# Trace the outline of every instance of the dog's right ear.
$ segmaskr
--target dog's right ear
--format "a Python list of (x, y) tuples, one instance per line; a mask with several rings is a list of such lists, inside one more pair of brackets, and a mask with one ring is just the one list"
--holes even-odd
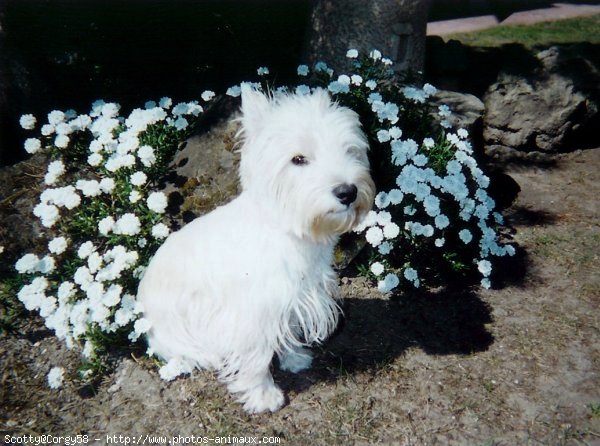
[(241, 96), (242, 104), (241, 106), (242, 116), (241, 120), (244, 131), (248, 136), (256, 135), (261, 129), (265, 121), (264, 119), (270, 107), (270, 102), (267, 96), (254, 88), (248, 83), (241, 83)]

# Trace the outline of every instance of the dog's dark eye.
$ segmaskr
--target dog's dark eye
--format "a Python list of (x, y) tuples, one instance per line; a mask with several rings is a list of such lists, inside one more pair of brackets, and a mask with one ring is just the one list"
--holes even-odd
[(291, 160), (291, 162), (295, 165), (299, 166), (308, 164), (308, 161), (306, 157), (302, 155), (295, 155)]

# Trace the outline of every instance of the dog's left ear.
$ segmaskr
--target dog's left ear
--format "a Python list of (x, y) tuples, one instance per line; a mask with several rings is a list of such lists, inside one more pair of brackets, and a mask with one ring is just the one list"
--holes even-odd
[(267, 96), (253, 88), (249, 83), (241, 83), (241, 97), (242, 103), (241, 107), (242, 115), (241, 121), (244, 129), (248, 136), (254, 135), (259, 132), (264, 124), (264, 119), (270, 107), (270, 102)]

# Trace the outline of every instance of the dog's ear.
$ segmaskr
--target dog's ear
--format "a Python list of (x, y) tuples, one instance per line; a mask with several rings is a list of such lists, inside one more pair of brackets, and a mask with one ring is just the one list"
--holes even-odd
[(260, 130), (264, 124), (264, 119), (270, 107), (270, 101), (267, 96), (253, 88), (249, 83), (241, 83), (241, 97), (242, 103), (241, 107), (242, 115), (242, 124), (245, 132), (249, 135), (253, 135), (260, 131)]

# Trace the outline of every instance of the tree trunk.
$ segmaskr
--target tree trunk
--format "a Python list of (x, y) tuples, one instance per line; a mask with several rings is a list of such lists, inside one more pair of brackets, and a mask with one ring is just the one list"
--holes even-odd
[(409, 71), (415, 74), (422, 72), (424, 63), (427, 16), (431, 0), (315, 0), (308, 36), (305, 58), (310, 63), (324, 61), (337, 72), (343, 72), (347, 69), (346, 56), (347, 50), (353, 48), (363, 52), (369, 52), (374, 49), (379, 50), (386, 57), (394, 61), (393, 68), (399, 72)]

